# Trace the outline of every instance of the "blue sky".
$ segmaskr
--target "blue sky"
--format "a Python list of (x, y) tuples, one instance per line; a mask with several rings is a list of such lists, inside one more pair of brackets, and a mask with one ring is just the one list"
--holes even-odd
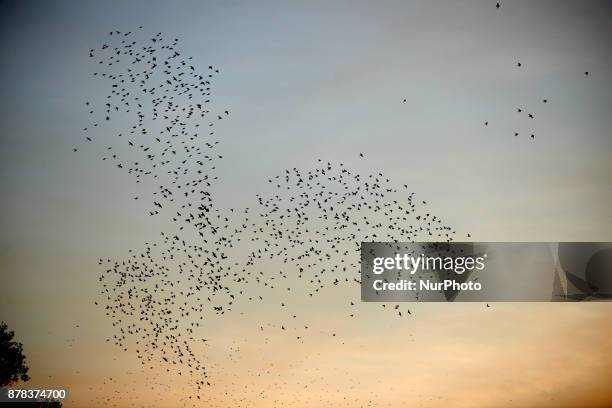
[[(89, 302), (96, 291), (96, 258), (119, 256), (134, 243), (148, 240), (166, 226), (163, 221), (151, 221), (132, 198), (135, 191), (147, 196), (147, 186), (137, 186), (90, 151), (75, 156), (70, 150), (82, 140), (87, 118), (83, 103), (105, 91), (90, 75), (95, 69), (86, 55), (112, 30), (132, 30), (141, 24), (146, 32), (179, 38), (182, 51), (201, 69), (213, 64), (221, 69), (213, 90), (217, 106), (231, 110), (231, 118), (218, 128), (225, 159), (217, 168), (222, 183), (215, 189), (220, 205), (239, 207), (252, 205), (258, 192), (267, 192), (267, 179), (291, 167), (312, 167), (318, 158), (336, 161), (362, 171), (380, 170), (399, 185), (405, 184), (462, 234), (470, 232), (475, 241), (612, 241), (612, 83), (611, 4), (603, 1), (504, 1), (498, 11), (492, 1), (468, 2), (275, 2), (133, 1), (127, 2), (59, 1), (53, 2), (5, 1), (0, 3), (0, 156), (2, 199), (0, 203), (0, 261), (3, 283), (0, 287), (0, 316), (25, 337), (25, 343), (45, 356), (35, 334), (40, 326), (51, 331), (63, 319), (92, 319), (103, 333), (103, 316), (99, 316)], [(58, 356), (66, 352), (57, 338), (46, 339)], [(515, 112), (518, 106), (536, 115), (531, 121)], [(84, 350), (99, 346), (92, 333)], [(437, 317), (441, 310), (429, 308), (422, 313)], [(554, 319), (554, 311), (542, 313), (542, 320)], [(525, 310), (511, 309), (509, 316)]]

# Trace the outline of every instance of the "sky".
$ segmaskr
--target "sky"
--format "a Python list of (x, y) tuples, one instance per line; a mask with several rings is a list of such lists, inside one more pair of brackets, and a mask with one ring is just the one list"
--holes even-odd
[[(494, 1), (327, 2), (81, 1), (4, 1), (0, 3), (0, 188), (0, 315), (24, 345), (34, 384), (69, 386), (72, 396), (65, 406), (176, 406), (175, 398), (190, 393), (185, 380), (160, 369), (143, 372), (135, 356), (104, 341), (112, 329), (102, 310), (92, 303), (100, 291), (98, 258), (123, 258), (127, 250), (157, 237), (167, 221), (149, 218), (132, 195), (150, 193), (149, 185), (138, 185), (89, 151), (72, 154), (88, 118), (83, 104), (105, 91), (93, 78), (89, 49), (100, 46), (109, 30), (142, 30), (180, 39), (180, 47), (197, 67), (217, 66), (221, 70), (213, 88), (217, 106), (229, 108), (232, 116), (217, 129), (223, 136), (223, 154), (215, 196), (222, 208), (254, 206), (256, 193), (269, 192), (267, 179), (291, 167), (312, 168), (318, 158), (343, 163), (360, 171), (380, 170), (399, 186), (405, 184), (461, 233), (476, 241), (612, 241), (612, 83), (611, 4), (603, 1), (502, 1), (498, 10)], [(275, 305), (265, 305), (211, 321), (204, 334), (211, 341), (204, 349), (216, 382), (207, 396), (214, 406), (367, 406), (448, 406), (485, 407), (606, 406), (612, 403), (602, 382), (611, 372), (609, 332), (612, 310), (608, 304), (495, 304), (487, 310), (480, 304), (411, 305), (413, 317), (399, 321), (374, 305), (363, 305), (359, 319), (347, 319), (346, 300), (359, 295), (354, 289), (322, 294), (315, 302), (295, 296), (295, 305), (319, 332), (300, 345), (277, 333), (260, 335), (258, 321), (279, 322)], [(518, 106), (536, 115), (531, 121), (516, 113)], [(341, 331), (341, 340), (329, 339), (329, 330)]]

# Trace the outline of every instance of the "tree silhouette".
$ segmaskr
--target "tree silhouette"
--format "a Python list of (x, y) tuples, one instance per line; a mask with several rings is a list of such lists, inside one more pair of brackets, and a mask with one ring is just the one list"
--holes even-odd
[[(27, 382), (30, 378), (28, 374), (29, 369), (25, 364), (25, 356), (23, 353), (22, 344), (18, 342), (14, 341), (14, 331), (9, 331), (5, 322), (0, 322), (0, 388), (3, 388), (19, 381)], [(60, 401), (52, 401), (44, 402), (39, 402), (17, 403), (20, 408), (40, 407), (57, 408), (63, 407)]]
[(25, 364), (25, 357), (22, 348), (22, 344), (13, 340), (14, 336), (14, 331), (9, 331), (6, 323), (0, 321), (0, 387), (4, 387), (16, 382), (29, 380), (28, 372), (28, 368)]

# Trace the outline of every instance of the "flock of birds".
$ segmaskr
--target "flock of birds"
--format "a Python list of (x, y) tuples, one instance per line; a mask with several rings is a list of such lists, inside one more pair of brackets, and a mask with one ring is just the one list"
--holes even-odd
[[(162, 367), (193, 379), (198, 391), (192, 397), (200, 400), (199, 390), (210, 384), (206, 363), (197, 350), (208, 339), (202, 337), (208, 318), (221, 316), (250, 303), (282, 298), (278, 306), (288, 316), (285, 323), (261, 325), (261, 330), (275, 330), (295, 336), (296, 341), (305, 342), (311, 327), (299, 320), (299, 310), (290, 310), (290, 303), (298, 292), (311, 299), (323, 291), (349, 286), (359, 295), (360, 241), (451, 241), (457, 232), (428, 210), (426, 201), (417, 201), (406, 185), (398, 188), (380, 172), (361, 174), (344, 164), (318, 159), (311, 169), (290, 168), (267, 180), (271, 193), (255, 195), (252, 207), (236, 209), (218, 207), (212, 188), (220, 179), (215, 173), (223, 140), (216, 132), (219, 123), (229, 117), (229, 109), (217, 107), (213, 101), (212, 84), (220, 69), (210, 65), (202, 72), (196, 69), (192, 57), (184, 56), (178, 48), (179, 39), (168, 39), (160, 33), (146, 37), (141, 27), (135, 32), (111, 31), (105, 44), (87, 53), (97, 68), (93, 74), (108, 92), (103, 98), (84, 102), (90, 121), (83, 129), (83, 143), (73, 151), (92, 151), (139, 183), (155, 185), (147, 210), (149, 216), (164, 217), (170, 227), (154, 242), (147, 242), (141, 250), (130, 250), (126, 259), (99, 259), (104, 272), (100, 275), (101, 297), (95, 303), (104, 309), (116, 332), (106, 340), (126, 351), (133, 350), (145, 367)], [(399, 316), (409, 316), (410, 311), (382, 304), (384, 308)], [(355, 317), (360, 299), (346, 301), (351, 309), (346, 318)]]
[[(525, 112), (524, 108), (518, 106), (517, 111), (519, 113), (527, 113), (528, 118), (531, 119), (535, 119), (535, 117), (533, 113), (529, 113)], [(501, 5), (501, 1), (496, 3), (496, 9), (500, 9)], [(535, 139), (535, 133), (529, 133), (529, 137), (532, 139)], [(545, 97), (541, 102), (545, 104), (549, 102), (548, 101)], [(517, 137), (519, 136), (519, 132), (515, 131), (513, 136)], [(522, 63), (521, 62), (517, 62), (517, 67), (522, 67)], [(583, 75), (588, 76), (589, 75), (589, 71), (585, 71)], [(483, 125), (488, 126), (489, 122), (485, 121)], [(406, 99), (404, 99), (404, 102), (406, 102)]]
[[(522, 106), (516, 107), (516, 112), (524, 117), (526, 116), (529, 121), (535, 120), (535, 113), (531, 112)], [(534, 140), (536, 136), (534, 131), (529, 132), (529, 137)], [(544, 97), (541, 101), (542, 104), (548, 104), (548, 99)], [(517, 67), (520, 68), (524, 65), (520, 62), (517, 62)], [(514, 130), (514, 136), (517, 137), (519, 136), (519, 132)], [(483, 126), (488, 126), (490, 121), (485, 121)], [(589, 71), (585, 71), (583, 75), (587, 76), (589, 75)], [(403, 100), (406, 102), (406, 99)], [(499, 2), (498, 7), (499, 9)], [(531, 124), (530, 125), (532, 128)]]

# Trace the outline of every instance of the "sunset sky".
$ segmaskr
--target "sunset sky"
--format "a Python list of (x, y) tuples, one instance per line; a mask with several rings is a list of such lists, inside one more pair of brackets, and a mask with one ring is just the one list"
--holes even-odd
[[(217, 105), (231, 109), (231, 116), (216, 129), (223, 135), (223, 160), (216, 171), (222, 181), (213, 189), (220, 207), (254, 207), (257, 193), (272, 194), (266, 180), (290, 167), (313, 168), (318, 158), (341, 163), (363, 172), (382, 171), (397, 186), (405, 185), (464, 237), (477, 241), (612, 241), (612, 2), (576, 1), (502, 1), (498, 10), (494, 1), (327, 2), (153, 1), (0, 1), (0, 188), (0, 316), (23, 344), (33, 385), (68, 387), (71, 394), (64, 407), (160, 407), (191, 406), (189, 379), (142, 365), (131, 351), (125, 352), (105, 340), (114, 328), (94, 301), (100, 293), (98, 258), (126, 258), (128, 250), (155, 240), (171, 222), (148, 216), (134, 196), (151, 194), (150, 185), (138, 185), (91, 152), (71, 153), (88, 119), (83, 104), (106, 91), (93, 80), (89, 49), (100, 46), (109, 30), (131, 30), (142, 24), (146, 32), (180, 39), (180, 47), (197, 67), (220, 67), (213, 91)], [(413, 314), (401, 319), (374, 303), (358, 304), (359, 314), (349, 319), (348, 301), (360, 300), (359, 286), (325, 291), (314, 298), (295, 292), (291, 307), (312, 327), (304, 341), (275, 329), (285, 320), (276, 299), (254, 306), (239, 302), (233, 314), (210, 316), (198, 335), (208, 340), (201, 348), (213, 386), (206, 389), (200, 406), (243, 407), (603, 407), (612, 405), (609, 380), (612, 375), (612, 306), (608, 303), (499, 303), (401, 304)], [(536, 114), (533, 122), (517, 118), (517, 106)]]

